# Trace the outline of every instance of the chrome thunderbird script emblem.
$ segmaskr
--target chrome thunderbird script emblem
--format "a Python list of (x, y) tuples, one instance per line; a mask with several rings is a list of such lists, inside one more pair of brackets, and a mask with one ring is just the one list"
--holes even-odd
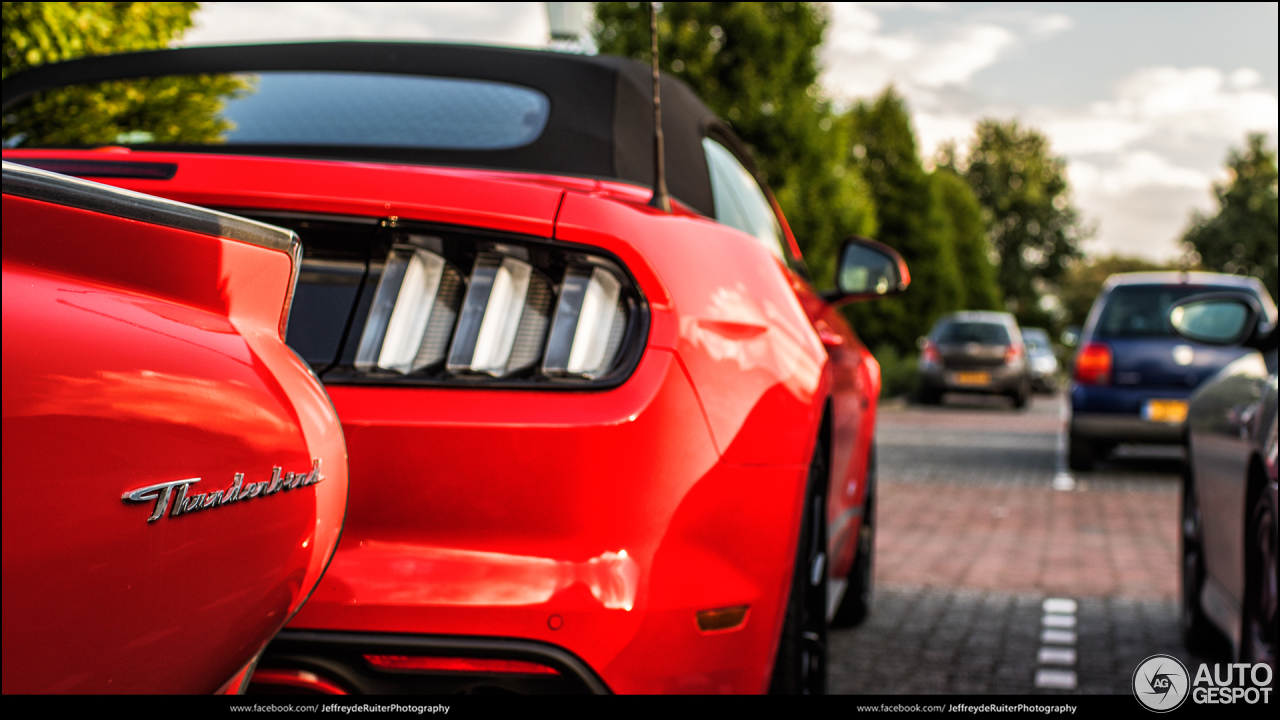
[(270, 480), (244, 484), (244, 473), (235, 473), (230, 487), (222, 490), (188, 496), (190, 487), (199, 482), (202, 478), (191, 478), (146, 486), (124, 494), (121, 499), (127, 503), (155, 502), (154, 507), (146, 522), (154, 522), (164, 516), (173, 497), (172, 509), (169, 514), (170, 518), (189, 513), (215, 508), (316, 484), (325, 479), (320, 470), (320, 459), (314, 459), (310, 472), (300, 473), (291, 472), (282, 474), (282, 468), (277, 466), (272, 469)]

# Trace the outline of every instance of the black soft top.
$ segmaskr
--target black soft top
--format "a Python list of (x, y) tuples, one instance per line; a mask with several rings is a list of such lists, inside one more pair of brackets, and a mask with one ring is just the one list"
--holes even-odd
[[(328, 42), (184, 48), (84, 58), (42, 66), (10, 77), (3, 84), (3, 104), (5, 111), (34, 93), (57, 87), (144, 76), (277, 71), (362, 72), (487, 80), (526, 86), (546, 94), (552, 106), (545, 131), (533, 142), (518, 148), (495, 150), (450, 150), (388, 147), (149, 145), (153, 149), (370, 160), (517, 170), (613, 179), (650, 187), (653, 182), (652, 70), (643, 64), (621, 57), (468, 45), (388, 42)], [(661, 88), (667, 182), (672, 195), (699, 212), (714, 218), (714, 203), (702, 140), (709, 132), (747, 158), (729, 129), (680, 80), (662, 75)]]

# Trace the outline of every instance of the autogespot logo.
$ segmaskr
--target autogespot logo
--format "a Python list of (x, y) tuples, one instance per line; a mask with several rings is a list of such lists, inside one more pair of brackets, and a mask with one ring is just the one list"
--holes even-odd
[(1187, 698), (1190, 678), (1185, 666), (1174, 657), (1162, 654), (1152, 656), (1143, 661), (1135, 671), (1132, 680), (1132, 689), (1139, 702), (1149, 710), (1160, 713), (1172, 711), (1182, 705)]

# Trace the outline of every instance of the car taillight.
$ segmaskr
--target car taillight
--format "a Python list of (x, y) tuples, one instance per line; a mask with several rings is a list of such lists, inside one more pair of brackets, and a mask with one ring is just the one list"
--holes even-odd
[(638, 359), (647, 325), (647, 310), (640, 292), (619, 263), (592, 249), (540, 242), (493, 242), (443, 231), (439, 237), (398, 232), (386, 257), (354, 359), (355, 379), (400, 382), (466, 382), (600, 384), (625, 376)]
[(1009, 345), (1005, 351), (1004, 362), (1007, 366), (1020, 360), (1024, 355), (1024, 347), (1020, 344), (1015, 343)]
[(1112, 354), (1108, 345), (1097, 343), (1090, 343), (1080, 350), (1075, 361), (1075, 370), (1074, 377), (1077, 382), (1088, 385), (1109, 385), (1112, 366)]
[(922, 362), (930, 364), (941, 364), (941, 358), (934, 342), (928, 339), (924, 344), (921, 353), (921, 358)]

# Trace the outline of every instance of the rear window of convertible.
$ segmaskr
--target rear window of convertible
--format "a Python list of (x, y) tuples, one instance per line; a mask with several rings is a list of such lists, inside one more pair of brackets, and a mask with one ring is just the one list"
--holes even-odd
[(527, 87), (484, 80), (347, 72), (264, 72), (204, 75), (177, 75), (126, 79), (71, 86), (40, 92), (3, 115), (4, 147), (88, 147), (106, 145), (207, 145), (393, 147), (445, 150), (504, 150), (531, 144), (544, 132), (551, 105), (545, 94)]

